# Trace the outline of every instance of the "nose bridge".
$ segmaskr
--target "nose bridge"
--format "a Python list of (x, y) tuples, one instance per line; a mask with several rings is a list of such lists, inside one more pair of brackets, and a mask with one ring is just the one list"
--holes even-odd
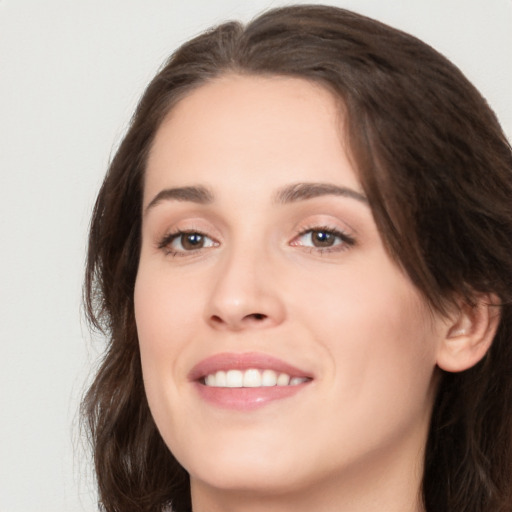
[(226, 248), (216, 269), (218, 273), (213, 282), (206, 313), (208, 322), (213, 326), (236, 330), (250, 327), (276, 325), (284, 319), (284, 306), (282, 302), (271, 259), (265, 243), (256, 241), (257, 237), (245, 237), (246, 240)]

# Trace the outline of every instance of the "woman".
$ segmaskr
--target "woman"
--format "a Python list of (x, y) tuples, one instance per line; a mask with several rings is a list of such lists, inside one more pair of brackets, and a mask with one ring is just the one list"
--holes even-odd
[(98, 196), (91, 227), (85, 293), (89, 319), (110, 337), (106, 356), (83, 404), (91, 434), (102, 508), (107, 511), (212, 510), (423, 511), (512, 511), (512, 342), (512, 151), (484, 99), (451, 63), (415, 38), (354, 13), (330, 7), (298, 6), (269, 11), (246, 26), (228, 22), (183, 45), (170, 59), (146, 90)]

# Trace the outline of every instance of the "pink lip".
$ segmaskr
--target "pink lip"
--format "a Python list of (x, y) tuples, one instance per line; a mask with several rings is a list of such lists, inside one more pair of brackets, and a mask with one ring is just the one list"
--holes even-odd
[(270, 369), (277, 372), (286, 373), (293, 377), (303, 377), (312, 378), (312, 375), (275, 357), (264, 354), (256, 353), (219, 353), (202, 361), (192, 368), (188, 376), (190, 380), (195, 381), (203, 378), (207, 375), (219, 371), (232, 369), (245, 370), (253, 368), (258, 369)]
[(204, 385), (203, 380), (205, 376), (221, 370), (225, 371), (231, 369), (245, 370), (250, 369), (270, 369), (280, 373), (285, 373), (293, 377), (301, 377), (314, 378), (311, 374), (272, 356), (256, 353), (221, 353), (206, 359), (197, 364), (190, 372), (188, 377), (193, 383), (200, 397), (212, 405), (223, 408), (244, 411), (253, 410), (271, 402), (293, 396), (308, 386), (311, 380), (295, 386), (278, 386), (254, 388), (223, 388), (211, 387)]

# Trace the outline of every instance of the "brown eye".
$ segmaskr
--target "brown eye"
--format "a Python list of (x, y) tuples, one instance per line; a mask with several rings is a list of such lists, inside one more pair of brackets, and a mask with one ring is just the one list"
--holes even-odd
[(333, 233), (325, 231), (311, 231), (311, 242), (313, 246), (318, 247), (329, 247), (333, 246), (336, 240), (336, 236)]
[(307, 248), (319, 252), (326, 251), (335, 251), (347, 249), (355, 244), (354, 238), (336, 229), (332, 229), (320, 227), (316, 229), (309, 229), (304, 231), (296, 238), (292, 241), (291, 245)]
[(175, 255), (187, 253), (207, 248), (215, 247), (220, 244), (206, 235), (195, 231), (180, 231), (168, 235), (163, 238), (159, 244), (159, 248)]
[(183, 233), (178, 239), (181, 245), (184, 250), (191, 250), (203, 248), (205, 243), (205, 239), (204, 235), (197, 233)]

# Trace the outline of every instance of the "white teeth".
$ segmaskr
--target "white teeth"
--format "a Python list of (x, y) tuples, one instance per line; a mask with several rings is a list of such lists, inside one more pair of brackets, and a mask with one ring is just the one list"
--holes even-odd
[(269, 387), (275, 386), (277, 383), (277, 375), (275, 371), (271, 370), (264, 370), (262, 373), (262, 379), (261, 377), (262, 383), (261, 381), (262, 386)]
[(284, 373), (280, 373), (277, 379), (277, 385), (280, 386), (286, 386), (288, 385), (290, 380), (290, 376)]
[(248, 387), (246, 388), (281, 386), (296, 386), (308, 381), (309, 379), (305, 377), (295, 377), (291, 378), (287, 373), (278, 373), (269, 369), (262, 370), (256, 369), (249, 369), (244, 371), (238, 370), (218, 371), (215, 373), (207, 375), (204, 380), (204, 385), (212, 387), (220, 387), (237, 388)]
[(261, 375), (259, 371), (255, 369), (250, 369), (244, 372), (243, 381), (243, 387), (261, 387), (261, 383), (262, 379)]
[(215, 382), (211, 385), (216, 385), (220, 387), (226, 387), (227, 385), (227, 379), (226, 372), (222, 371), (218, 371), (215, 375)]
[[(243, 387), (243, 373), (238, 370), (230, 370), (226, 372), (226, 383), (225, 387), (236, 388)], [(217, 388), (216, 376), (215, 374), (215, 385)]]
[(215, 386), (216, 384), (216, 375), (214, 374), (209, 374), (205, 379), (205, 384), (208, 386)]

